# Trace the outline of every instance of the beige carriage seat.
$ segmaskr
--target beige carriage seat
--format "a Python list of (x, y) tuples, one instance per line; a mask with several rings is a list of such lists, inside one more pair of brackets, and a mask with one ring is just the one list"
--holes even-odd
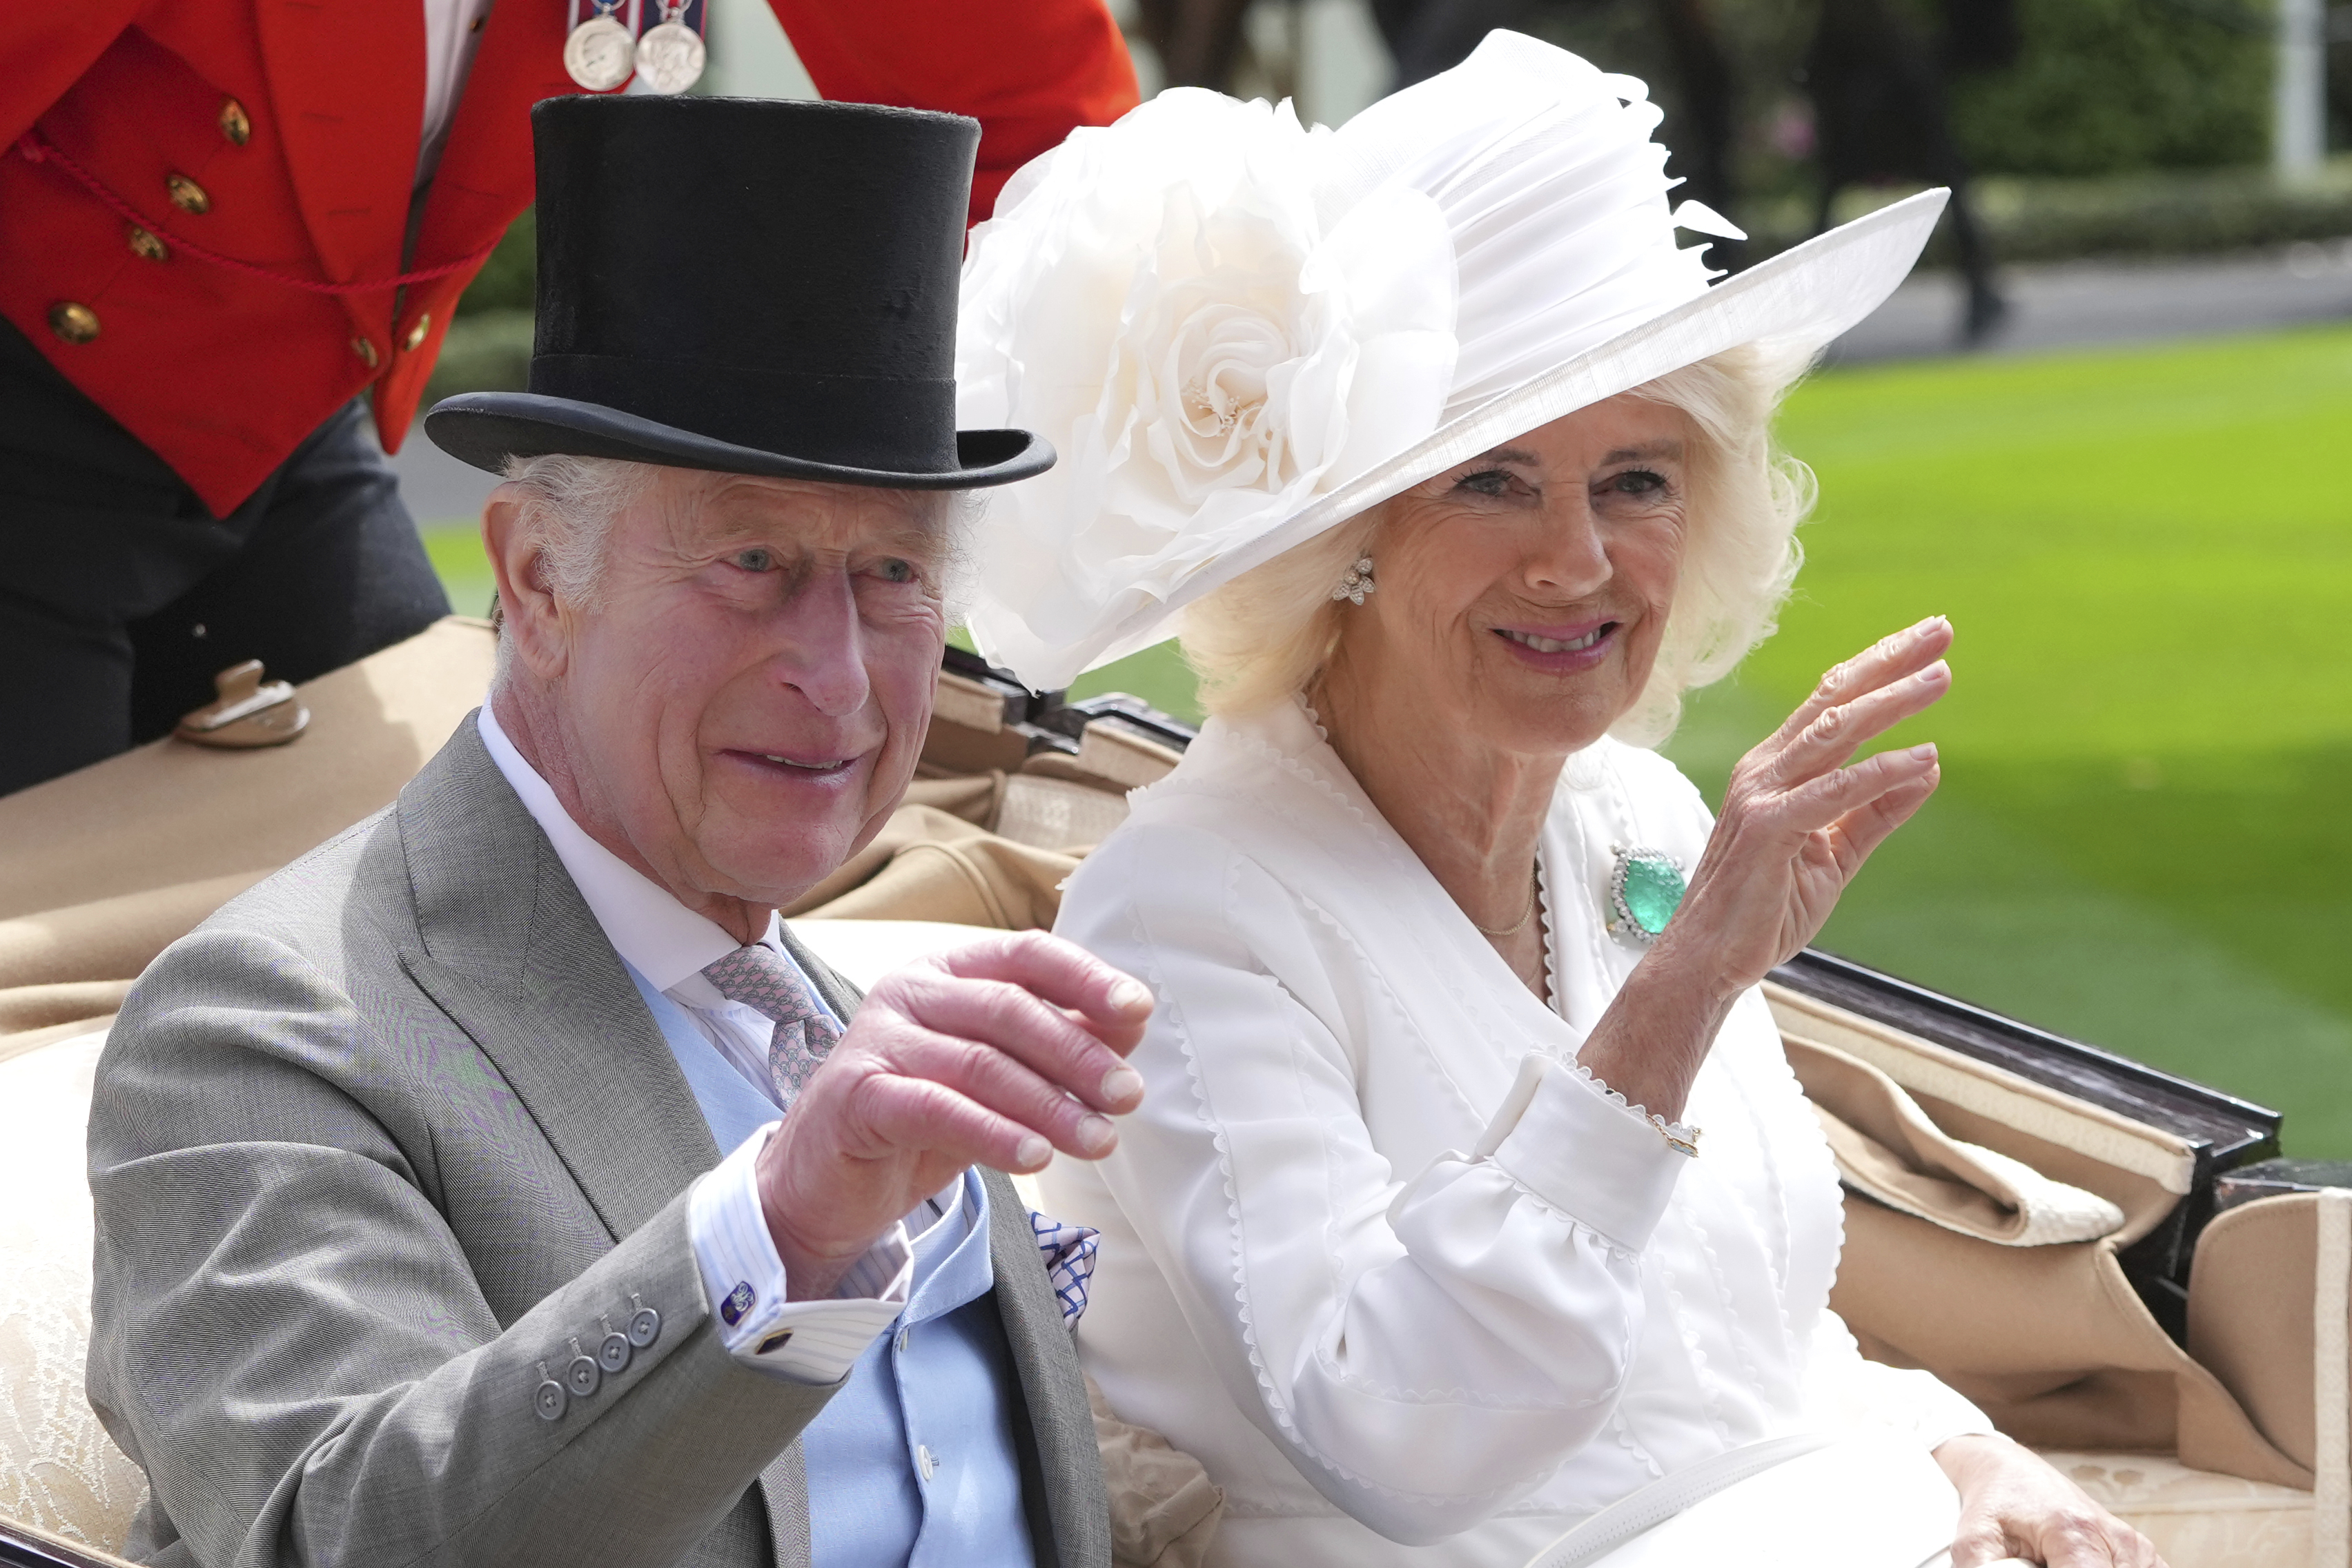
[(449, 616), (412, 639), (297, 689), (313, 719), (295, 742), (263, 750), (213, 750), (167, 738), (0, 799), (0, 1058), (87, 1026), (112, 1013), (145, 963), (235, 894), (389, 802), (482, 699), (491, 672), (493, 642), (487, 623)]
[(98, 1552), (119, 1552), (146, 1488), (142, 1471), (109, 1437), (84, 1397), (84, 1363), (89, 1335), (92, 1245), (91, 1203), (85, 1174), (85, 1131), (92, 1076), (105, 1036), (84, 1033), (0, 1062), (0, 1189), (9, 1199), (0, 1209), (0, 1521), (16, 1521)]
[[(1848, 1189), (1845, 1250), (1832, 1300), (1875, 1360), (1933, 1370), (2156, 1542), (2174, 1567), (2345, 1568), (2347, 1479), (2344, 1454), (2346, 1282), (2352, 1273), (2352, 1239), (2321, 1247), (2309, 1197), (2269, 1199), (2221, 1216), (2200, 1238), (2191, 1278), (2190, 1355), (2168, 1339), (2127, 1282), (2115, 1254), (2162, 1220), (2190, 1184), (2191, 1152), (2175, 1136), (1842, 1008), (1775, 986), (1769, 988), (1791, 1064), (1813, 1101)], [(2314, 1408), (2335, 1412), (2336, 1447), (2315, 1442)], [(2336, 1333), (2314, 1344), (2315, 1300)], [(2352, 1193), (2333, 1200), (2352, 1237)]]

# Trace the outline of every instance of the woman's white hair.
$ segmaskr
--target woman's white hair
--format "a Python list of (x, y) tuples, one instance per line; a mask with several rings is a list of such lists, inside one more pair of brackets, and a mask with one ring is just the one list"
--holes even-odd
[[(664, 468), (653, 464), (566, 454), (508, 458), (502, 477), (520, 489), (518, 526), (539, 545), (543, 585), (561, 601), (578, 608), (594, 609), (601, 602), (612, 530), (618, 518), (657, 483)], [(986, 510), (986, 492), (971, 490), (892, 491), (931, 511), (948, 529), (941, 551), (942, 587), (950, 626), (960, 622), (976, 577), (972, 544)], [(498, 674), (504, 677), (511, 656), (511, 638), (499, 638)]]
[[(1811, 508), (1816, 489), (1809, 468), (1776, 447), (1769, 426), (1780, 398), (1803, 369), (1750, 345), (1717, 354), (1637, 387), (1632, 395), (1682, 410), (1698, 433), (1689, 468), (1689, 530), (1675, 596), (1652, 674), (1641, 695), (1611, 731), (1621, 741), (1653, 747), (1673, 733), (1685, 693), (1720, 679), (1772, 633), (1802, 558), (1794, 531)], [(1376, 556), (1384, 502), (1235, 579), (1185, 610), (1181, 637), (1185, 658), (1201, 678), (1202, 706), (1213, 714), (1237, 715), (1264, 709), (1309, 687), (1333, 654), (1348, 605), (1330, 596), (1350, 564), (1363, 554)]]

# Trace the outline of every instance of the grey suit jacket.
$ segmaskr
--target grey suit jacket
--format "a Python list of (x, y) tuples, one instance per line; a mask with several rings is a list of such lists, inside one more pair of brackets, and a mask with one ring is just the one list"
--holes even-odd
[[(132, 1539), (134, 1554), (166, 1563), (806, 1563), (808, 1508), (797, 1436), (837, 1389), (779, 1383), (740, 1366), (719, 1343), (688, 1233), (685, 1189), (720, 1155), (660, 1032), (551, 847), (487, 754), (470, 721), (389, 807), (241, 896), (155, 962), (128, 999), (100, 1065), (89, 1134), (97, 1232), (89, 1394), (110, 1431), (149, 1472), (152, 1494)], [(1110, 1561), (1108, 1504), (1082, 1379), (1018, 1196), (991, 1172), (995, 1300), (1016, 1371), (1025, 1492), (1040, 1563), (1100, 1568)], [(643, 1308), (660, 1314), (658, 1337), (551, 1421), (534, 1409), (535, 1390)], [(799, 954), (845, 1016), (857, 994), (803, 952)]]

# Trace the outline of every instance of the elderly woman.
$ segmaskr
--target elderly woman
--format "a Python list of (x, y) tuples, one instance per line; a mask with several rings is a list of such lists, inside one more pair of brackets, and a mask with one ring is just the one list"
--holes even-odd
[(1951, 1542), (1963, 1566), (2016, 1554), (2057, 1564), (2153, 1563), (2153, 1550), (1927, 1374), (1867, 1363), (1826, 1301), (1842, 1240), (1839, 1180), (1758, 985), (1814, 934), (1861, 864), (1937, 787), (1935, 748), (1856, 752), (1947, 689), (1949, 625), (1927, 618), (1844, 664), (1734, 773), (1719, 822), (1654, 745), (1687, 689), (1723, 675), (1763, 635), (1793, 574), (1807, 478), (1769, 443), (1769, 415), (1797, 371), (1887, 294), (1925, 242), (1941, 194), (1902, 204), (1717, 286), (1674, 231), (1732, 232), (1695, 204), (1672, 211), (1642, 87), (1527, 38), (1497, 33), (1467, 62), (1329, 132), (1206, 93), (1172, 93), (1024, 169), (972, 245), (959, 370), (972, 416), (1045, 428), (1065, 455), (1056, 475), (1008, 493), (991, 521), (975, 636), (1038, 687), (1180, 629), (1213, 717), (1179, 769), (1150, 790), (1069, 884), (1057, 930), (1150, 984), (1160, 1007), (1133, 1061), (1149, 1092), (1101, 1165), (1048, 1170), (1049, 1207), (1103, 1232), (1081, 1352), (1113, 1406), (1201, 1458), (1228, 1499), (1214, 1559), (1230, 1564), (1517, 1563), (1613, 1502), (1796, 1435), (1855, 1432), (1795, 1537), (1737, 1513), (1697, 1562), (1919, 1564)]

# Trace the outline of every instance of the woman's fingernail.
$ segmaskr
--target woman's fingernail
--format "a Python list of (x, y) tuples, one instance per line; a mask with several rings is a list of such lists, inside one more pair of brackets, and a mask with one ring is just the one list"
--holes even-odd
[(1088, 1113), (1080, 1120), (1076, 1131), (1076, 1141), (1080, 1147), (1090, 1153), (1102, 1152), (1116, 1141), (1116, 1130), (1108, 1118), (1094, 1113)]
[(1099, 1086), (1101, 1098), (1113, 1104), (1121, 1103), (1141, 1094), (1144, 1082), (1139, 1073), (1130, 1067), (1122, 1064), (1108, 1070), (1104, 1076)]
[(1910, 748), (1907, 754), (1912, 760), (1922, 763), (1934, 763), (1937, 757), (1937, 748), (1933, 742), (1917, 744)]
[(1111, 989), (1110, 999), (1114, 1008), (1123, 1012), (1132, 1012), (1150, 1009), (1153, 1000), (1150, 990), (1140, 983), (1130, 978), (1119, 982)]
[(1033, 1133), (1024, 1138), (1016, 1152), (1015, 1162), (1023, 1171), (1032, 1171), (1043, 1166), (1050, 1157), (1052, 1151), (1050, 1142), (1043, 1136)]

